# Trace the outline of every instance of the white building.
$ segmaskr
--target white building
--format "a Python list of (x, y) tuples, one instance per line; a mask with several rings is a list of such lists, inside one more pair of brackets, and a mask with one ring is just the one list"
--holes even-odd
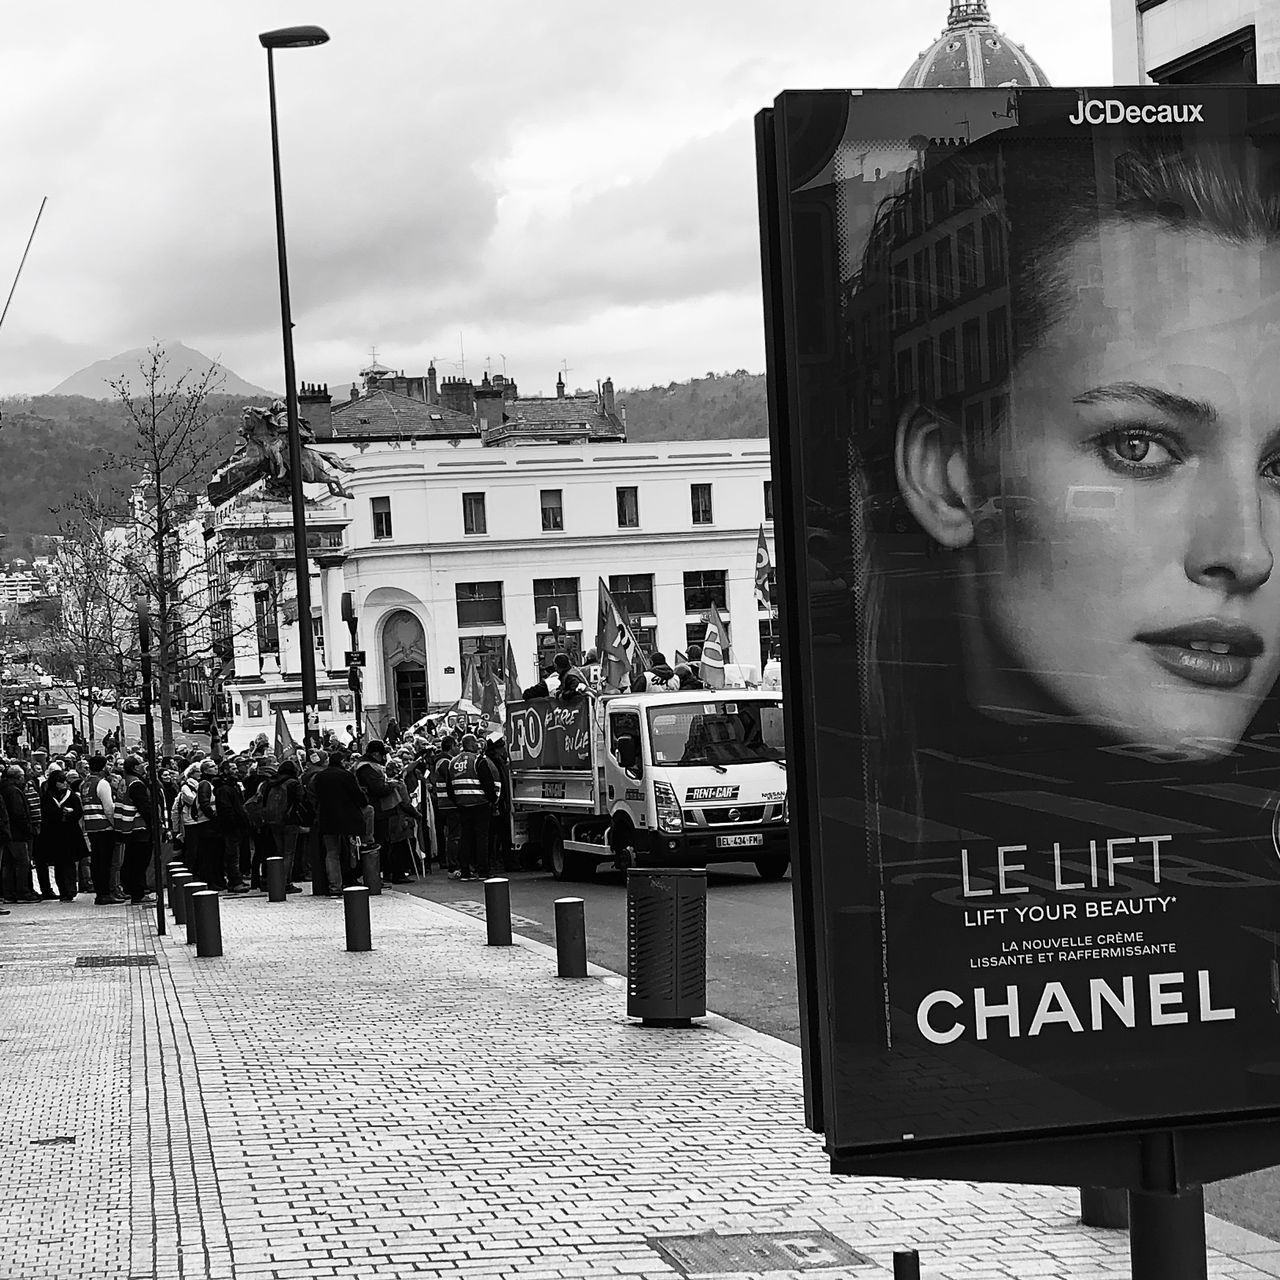
[(30, 570), (19, 570), (7, 573), (0, 573), (0, 604), (22, 604), (49, 593), (48, 581), (42, 575)]
[[(360, 643), (368, 655), (365, 697), (378, 727), (387, 716), (413, 719), (431, 704), (459, 697), (465, 653), (499, 667), (509, 639), (521, 683), (532, 684), (561, 647), (577, 658), (594, 646), (600, 578), (628, 610), (643, 646), (671, 660), (704, 635), (709, 604), (720, 606), (729, 622), (735, 662), (761, 670), (761, 629), (772, 625), (754, 597), (754, 573), (759, 526), (771, 527), (770, 452), (765, 439), (638, 444), (622, 443), (492, 448), (374, 444), (355, 454), (343, 581), (358, 610)], [(553, 638), (545, 622), (550, 606), (558, 607), (566, 636)]]
[(1156, 84), (1280, 83), (1280, 6), (1272, 0), (1111, 0), (1114, 78), (1117, 85)]

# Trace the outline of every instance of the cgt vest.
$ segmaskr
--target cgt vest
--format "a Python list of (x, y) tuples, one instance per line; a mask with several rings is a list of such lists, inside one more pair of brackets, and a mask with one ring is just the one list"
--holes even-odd
[(449, 775), (453, 797), (458, 807), (471, 807), (488, 804), (488, 799), (480, 781), (478, 769), (478, 757), (475, 753), (466, 752), (458, 754), (449, 764)]
[(105, 780), (102, 774), (90, 774), (80, 785), (80, 794), (83, 808), (84, 830), (90, 835), (114, 831), (113, 820), (108, 816), (105, 808), (98, 796), (98, 784)]

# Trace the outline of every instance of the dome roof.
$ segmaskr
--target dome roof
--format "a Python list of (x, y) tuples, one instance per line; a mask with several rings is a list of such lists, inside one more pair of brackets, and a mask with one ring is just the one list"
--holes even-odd
[(951, 0), (947, 27), (940, 37), (916, 59), (900, 83), (899, 88), (1038, 87), (1048, 86), (1049, 82), (1042, 69), (1020, 46), (1009, 40), (995, 27), (988, 14), (986, 0)]

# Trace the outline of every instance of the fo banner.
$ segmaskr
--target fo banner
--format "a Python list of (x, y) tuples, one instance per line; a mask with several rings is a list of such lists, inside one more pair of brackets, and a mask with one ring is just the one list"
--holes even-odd
[(815, 936), (809, 1009), (820, 1030), (823, 1103), (830, 1150), (851, 1155), (921, 1145), (1280, 1115), (1280, 415), (1280, 94), (1273, 89), (1180, 88), (787, 93), (776, 101), (762, 158), (770, 296), (774, 449), (792, 479), (777, 546), (785, 565), (789, 732), (807, 768), (793, 770), (791, 812)]
[(570, 704), (550, 699), (508, 702), (506, 732), (513, 772), (538, 769), (587, 770), (591, 768), (590, 745), (591, 722), (589, 701), (584, 697)]

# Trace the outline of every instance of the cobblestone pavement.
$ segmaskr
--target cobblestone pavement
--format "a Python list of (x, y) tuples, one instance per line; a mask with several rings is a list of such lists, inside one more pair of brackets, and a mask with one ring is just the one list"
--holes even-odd
[[(623, 983), (611, 974), (561, 981), (547, 949), (531, 942), (489, 949), (481, 921), (404, 894), (371, 900), (375, 951), (345, 952), (341, 902), (299, 896), (277, 906), (260, 897), (222, 900), (225, 957), (199, 960), (180, 929), (156, 938), (153, 909), (51, 903), (18, 907), (0, 923), (0, 1280), (292, 1280), (299, 1277), (669, 1277), (683, 1274), (651, 1238), (705, 1234), (826, 1232), (862, 1256), (830, 1267), (817, 1252), (784, 1271), (730, 1271), (737, 1276), (872, 1280), (891, 1271), (893, 1250), (918, 1247), (929, 1280), (1127, 1276), (1126, 1234), (1080, 1228), (1075, 1191), (830, 1177), (819, 1139), (804, 1130), (798, 1063), (793, 1048), (714, 1018), (691, 1029), (648, 1029), (626, 1019)], [(1227, 1280), (1280, 1276), (1276, 1243), (1211, 1220), (1212, 1275)]]

